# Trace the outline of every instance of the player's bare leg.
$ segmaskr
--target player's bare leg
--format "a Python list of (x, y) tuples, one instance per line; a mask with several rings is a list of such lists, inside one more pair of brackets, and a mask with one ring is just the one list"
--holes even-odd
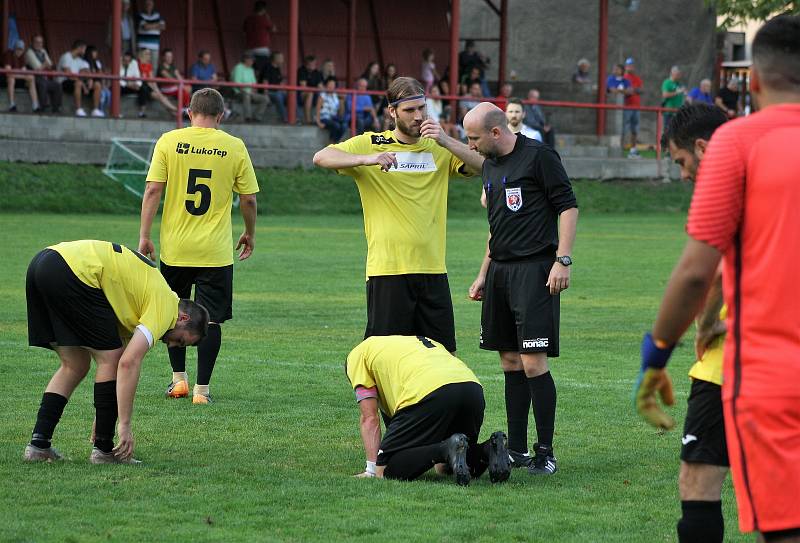
[(715, 465), (681, 461), (679, 477), (679, 488), (683, 514), (678, 523), (679, 542), (691, 542), (695, 541), (712, 542), (723, 542), (724, 528), (721, 505), (721, 489), (728, 472), (728, 468)]

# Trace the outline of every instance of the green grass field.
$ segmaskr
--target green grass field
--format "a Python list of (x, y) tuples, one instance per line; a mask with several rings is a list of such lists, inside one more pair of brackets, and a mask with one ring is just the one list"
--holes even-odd
[[(463, 489), (432, 475), (413, 483), (353, 479), (365, 461), (358, 431), (358, 411), (342, 367), (347, 351), (360, 341), (365, 321), (364, 268), (365, 244), (360, 216), (339, 214), (260, 217), (255, 256), (236, 265), (234, 319), (225, 325), (223, 347), (211, 386), (217, 402), (208, 408), (162, 397), (171, 373), (164, 346), (158, 347), (145, 359), (133, 423), (141, 466), (93, 466), (88, 463), (92, 402), (89, 379), (76, 390), (53, 441), (72, 461), (57, 465), (25, 465), (21, 460), (44, 386), (58, 363), (50, 352), (27, 347), (23, 274), (31, 257), (45, 245), (65, 239), (98, 238), (136, 246), (139, 219), (134, 215), (0, 214), (5, 241), (0, 252), (0, 390), (3, 420), (0, 430), (0, 541), (190, 541), (194, 542), (247, 541), (673, 541), (680, 508), (676, 489), (680, 432), (661, 434), (646, 426), (632, 411), (631, 393), (642, 332), (651, 325), (667, 278), (684, 241), (682, 212), (641, 215), (597, 213), (609, 196), (587, 186), (583, 199), (600, 203), (585, 206), (579, 223), (572, 286), (562, 297), (562, 355), (551, 364), (559, 393), (555, 446), (560, 472), (544, 480), (516, 470), (507, 484), (492, 486), (486, 477)], [(449, 221), (448, 266), (455, 310), (460, 355), (483, 382), (488, 408), (481, 438), (504, 426), (503, 381), (496, 354), (478, 350), (479, 306), (464, 296), (480, 263), (487, 228), (480, 210), (453, 215)], [(682, 423), (689, 382), (685, 375), (691, 360), (690, 340), (674, 354), (671, 372), (676, 382), (677, 406), (671, 411)], [(728, 540), (740, 542), (730, 481), (723, 496)], [(618, 191), (635, 199), (640, 188)], [(622, 208), (636, 203), (613, 197)], [(194, 375), (194, 357), (190, 352), (189, 371)]]

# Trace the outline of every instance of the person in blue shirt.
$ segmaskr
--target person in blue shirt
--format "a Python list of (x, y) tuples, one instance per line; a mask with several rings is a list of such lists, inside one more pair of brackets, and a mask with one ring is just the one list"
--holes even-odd
[[(198, 55), (198, 61), (191, 66), (189, 73), (191, 79), (203, 81), (217, 81), (218, 77), (217, 76), (215, 67), (211, 60), (211, 55), (209, 51), (205, 50), (201, 50)], [(205, 87), (200, 85), (193, 85), (192, 92)]]
[(606, 83), (606, 90), (607, 94), (625, 94), (625, 92), (630, 86), (630, 81), (624, 78), (625, 69), (622, 64), (615, 64), (612, 74), (608, 76)]
[[(357, 94), (355, 107), (357, 134), (370, 130), (376, 131), (380, 129), (380, 124), (370, 95), (366, 94)], [(347, 96), (345, 103), (345, 122), (349, 125), (351, 116), (352, 102), (351, 96)], [(356, 85), (356, 89), (360, 91), (367, 91), (368, 81), (363, 78), (358, 78)]]
[(705, 103), (710, 105), (714, 105), (714, 100), (711, 94), (711, 81), (708, 79), (704, 79), (700, 82), (699, 86), (692, 89), (687, 96), (687, 103)]

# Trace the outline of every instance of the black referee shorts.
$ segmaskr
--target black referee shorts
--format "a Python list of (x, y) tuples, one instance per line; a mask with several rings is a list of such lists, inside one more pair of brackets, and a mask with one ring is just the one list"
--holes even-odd
[(368, 320), (364, 337), (396, 335), (424, 336), (443, 344), (448, 351), (456, 352), (456, 344), (453, 308), (447, 274), (406, 274), (405, 275), (371, 276), (366, 283)]
[(47, 348), (58, 346), (80, 346), (98, 350), (114, 350), (122, 347), (116, 315), (102, 290), (88, 286), (77, 277), (60, 254), (53, 249), (45, 249), (34, 257), (27, 270), (26, 285), (29, 345)]
[(707, 464), (726, 467), (730, 465), (727, 451), (721, 391), (721, 386), (703, 380), (693, 379), (689, 395), (687, 413), (684, 425), (680, 458), (686, 462)]
[(444, 385), (429, 394), (418, 403), (399, 410), (386, 424), (386, 431), (381, 442), (376, 465), (387, 465), (390, 457), (397, 452), (410, 448), (438, 443), (448, 438), (455, 433), (464, 433), (470, 444), (476, 444), (484, 416), (485, 404), (482, 386), (474, 381)]
[(191, 297), (192, 286), (196, 287), (194, 301), (208, 309), (211, 322), (220, 324), (232, 318), (233, 265), (221, 267), (192, 267), (170, 266), (161, 261), (160, 266), (161, 273), (173, 291), (182, 299), (187, 299)]
[(548, 357), (559, 357), (560, 295), (551, 295), (546, 284), (555, 258), (551, 256), (522, 261), (504, 262), (492, 261), (487, 272), (482, 309), (480, 347), (487, 350), (519, 352), (523, 353), (546, 352)]

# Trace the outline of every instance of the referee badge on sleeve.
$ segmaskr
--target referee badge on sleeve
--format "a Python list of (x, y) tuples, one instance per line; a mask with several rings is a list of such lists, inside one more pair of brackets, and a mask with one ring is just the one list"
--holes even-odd
[(522, 198), (522, 191), (521, 187), (517, 187), (513, 188), (505, 188), (506, 200), (506, 204), (509, 209), (514, 212), (518, 211), (522, 207), (523, 203)]

